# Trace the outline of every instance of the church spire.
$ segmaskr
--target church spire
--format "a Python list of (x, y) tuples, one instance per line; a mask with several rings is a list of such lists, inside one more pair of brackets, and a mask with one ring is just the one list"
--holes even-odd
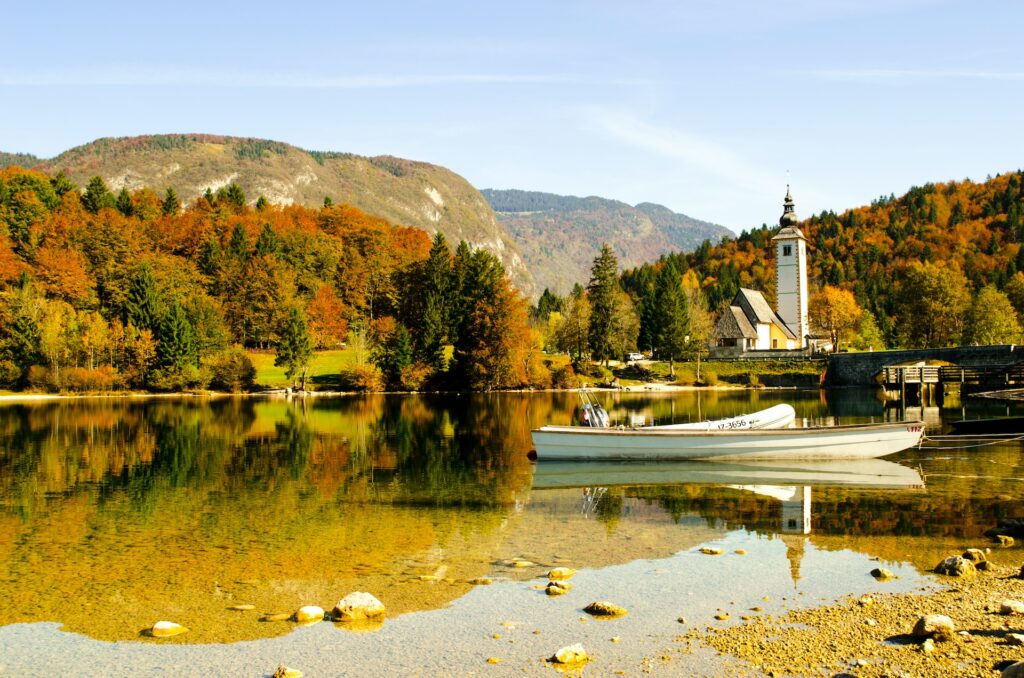
[(787, 190), (784, 202), (784, 211), (780, 219), (780, 226), (784, 227), (794, 227), (797, 223), (798, 220), (794, 210), (795, 203), (790, 192), (790, 187), (787, 183)]

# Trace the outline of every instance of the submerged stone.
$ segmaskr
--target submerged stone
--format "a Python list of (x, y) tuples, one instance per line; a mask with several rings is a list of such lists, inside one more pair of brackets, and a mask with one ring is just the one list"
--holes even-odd
[(353, 592), (342, 598), (332, 610), (332, 618), (336, 621), (346, 621), (372, 618), (384, 616), (386, 609), (382, 602), (370, 593), (364, 592)]
[(565, 581), (573, 577), (576, 572), (574, 569), (566, 567), (557, 567), (548, 572), (548, 577), (550, 580)]
[(949, 556), (942, 561), (934, 568), (936, 573), (952, 576), (969, 577), (976, 575), (977, 570), (973, 562), (961, 556)]
[(550, 581), (546, 587), (546, 593), (550, 596), (555, 596), (562, 595), (570, 591), (572, 587), (570, 583), (562, 581)]
[(895, 575), (889, 570), (885, 568), (876, 568), (871, 570), (870, 574), (875, 578), (881, 580), (886, 580), (894, 578)]
[(626, 615), (629, 611), (624, 608), (606, 601), (595, 601), (583, 608), (584, 611), (594, 616), (614, 617)]
[(288, 613), (269, 613), (260, 617), (259, 621), (264, 622), (283, 621), (290, 620), (293, 615)]
[(708, 555), (720, 555), (724, 553), (723, 549), (715, 547), (701, 547), (699, 550), (700, 553)]
[(280, 665), (273, 675), (273, 678), (303, 678), (303, 674), (301, 671), (282, 665)]
[(551, 657), (549, 661), (561, 664), (581, 664), (588, 661), (589, 657), (581, 644), (577, 643), (569, 646), (562, 647)]
[(302, 607), (294, 613), (293, 617), (296, 622), (304, 624), (323, 621), (325, 613), (324, 609), (318, 606), (311, 605)]
[(158, 638), (163, 638), (176, 636), (187, 632), (189, 629), (179, 624), (168, 621), (158, 621), (150, 628), (150, 636)]

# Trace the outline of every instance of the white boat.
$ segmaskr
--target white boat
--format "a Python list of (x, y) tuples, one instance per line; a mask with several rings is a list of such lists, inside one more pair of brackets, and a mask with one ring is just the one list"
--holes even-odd
[(880, 457), (919, 445), (924, 432), (924, 422), (891, 423), (799, 428), (722, 430), (596, 428), (577, 426), (545, 426), (531, 432), (537, 460), (652, 460), (719, 459), (726, 460), (863, 459)]
[(685, 484), (713, 484), (747, 489), (757, 486), (853, 486), (863, 488), (900, 488), (915, 489), (924, 487), (924, 481), (915, 469), (879, 459), (859, 459), (840, 461), (767, 461), (748, 463), (732, 461), (702, 460), (667, 462), (625, 462), (605, 461), (571, 462), (551, 461), (535, 465), (532, 488), (541, 489), (624, 486), (651, 486)]
[(644, 430), (686, 430), (709, 431), (723, 431), (749, 429), (759, 429), (784, 428), (789, 426), (795, 421), (795, 411), (793, 407), (787, 404), (779, 404), (763, 410), (746, 415), (722, 419), (698, 422), (640, 427)]

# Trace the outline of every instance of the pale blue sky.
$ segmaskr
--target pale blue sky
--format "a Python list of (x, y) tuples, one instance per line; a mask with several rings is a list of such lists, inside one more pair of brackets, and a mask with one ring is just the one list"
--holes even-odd
[(228, 9), (221, 3), (104, 3), (9, 3), (0, 20), (5, 55), (0, 62), (0, 150), (29, 152), (46, 157), (102, 136), (199, 132), (271, 138), (311, 149), (400, 156), (445, 165), (480, 187), (513, 188), (654, 202), (740, 231), (778, 218), (788, 170), (800, 216), (826, 209), (841, 210), (923, 182), (984, 176), (1024, 167), (1024, 47), (1024, 3), (903, 0), (584, 2), (247, 2)]

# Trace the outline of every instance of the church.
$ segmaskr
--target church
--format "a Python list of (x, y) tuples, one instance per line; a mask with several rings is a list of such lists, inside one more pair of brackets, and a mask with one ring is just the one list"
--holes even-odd
[(808, 314), (807, 251), (805, 237), (797, 225), (798, 220), (794, 210), (794, 203), (788, 185), (779, 230), (772, 240), (775, 250), (777, 310), (773, 310), (761, 292), (742, 287), (728, 308), (723, 311), (714, 328), (712, 357), (739, 357), (754, 351), (800, 351), (810, 348)]

